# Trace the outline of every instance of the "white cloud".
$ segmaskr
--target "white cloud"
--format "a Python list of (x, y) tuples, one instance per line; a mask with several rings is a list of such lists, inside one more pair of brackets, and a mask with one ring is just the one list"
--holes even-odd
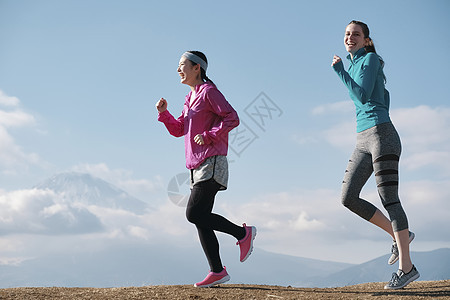
[[(293, 189), (282, 193), (258, 195), (248, 202), (241, 204), (218, 202), (215, 211), (237, 224), (245, 223), (257, 226), (258, 236), (255, 242), (256, 247), (280, 253), (322, 259), (351, 262), (363, 262), (389, 252), (390, 246), (390, 237), (371, 224), (355, 215), (340, 204), (340, 191), (329, 189)], [(0, 225), (1, 231), (0, 246), (4, 249), (23, 248), (19, 243), (14, 246), (5, 244), (5, 239), (10, 236), (20, 234), (28, 240), (24, 234), (46, 238), (56, 234), (72, 243), (80, 238), (91, 239), (98, 245), (102, 240), (119, 242), (136, 241), (189, 245), (197, 243), (195, 226), (189, 223), (185, 217), (185, 209), (167, 201), (144, 214), (137, 214), (126, 210), (82, 203), (70, 203), (60, 195), (48, 190), (31, 189), (12, 192), (0, 195)], [(431, 181), (402, 183), (401, 197), (412, 227), (420, 239), (414, 242), (414, 250), (432, 250), (420, 242), (441, 246), (447, 244), (450, 237), (446, 230), (446, 223), (450, 216), (450, 211), (441, 208), (446, 206), (450, 193), (447, 188), (450, 181), (435, 182)], [(374, 186), (368, 186), (362, 197), (372, 202), (384, 212)], [(16, 257), (3, 254), (0, 258), (0, 263), (12, 264), (17, 263), (31, 254), (23, 250)]]
[[(411, 108), (402, 108), (391, 110), (391, 118), (399, 134), (402, 141), (403, 152), (402, 157), (402, 165), (409, 170), (418, 170), (427, 167), (432, 167), (446, 175), (450, 174), (450, 107), (433, 107), (422, 105)], [(321, 133), (327, 143), (350, 154), (355, 145), (355, 121), (340, 120)], [(313, 114), (327, 117), (336, 113), (342, 112), (342, 118), (347, 117), (344, 102), (336, 102), (338, 103), (319, 106), (313, 109)]]
[(450, 150), (448, 151), (425, 151), (411, 154), (402, 159), (402, 165), (405, 166), (407, 170), (417, 170), (425, 168), (432, 168), (441, 170), (445, 175), (450, 175)]
[(401, 200), (410, 219), (411, 226), (418, 228), (422, 231), (426, 232), (421, 239), (428, 240), (437, 240), (444, 239), (450, 241), (450, 231), (448, 230), (448, 220), (450, 220), (450, 210), (446, 209), (448, 206), (448, 199), (450, 199), (450, 191), (448, 187), (450, 186), (450, 178), (445, 180), (435, 181), (423, 179), (418, 181), (404, 182), (400, 187), (400, 194)]
[(292, 135), (291, 139), (296, 143), (300, 145), (304, 145), (313, 144), (317, 143), (319, 140), (318, 138), (312, 136), (308, 133), (297, 133), (293, 135)]
[[(196, 227), (187, 221), (184, 215), (184, 209), (173, 204), (168, 201), (156, 208), (143, 214), (137, 214), (122, 209), (103, 207), (78, 203), (72, 203), (68, 205), (57, 205), (54, 201), (42, 206), (38, 206), (26, 215), (35, 215), (34, 220), (36, 225), (40, 225), (42, 229), (38, 231), (29, 229), (20, 231), (9, 230), (10, 234), (6, 235), (0, 235), (0, 263), (16, 265), (31, 258), (36, 258), (54, 253), (56, 255), (67, 255), (70, 259), (70, 253), (85, 253), (89, 256), (92, 252), (103, 251), (115, 251), (107, 248), (135, 244), (140, 245), (159, 245), (189, 246), (198, 245)], [(88, 212), (101, 225), (101, 229), (88, 224), (84, 231), (80, 230), (76, 232), (65, 223), (73, 223), (78, 224), (89, 220), (85, 215), (68, 214), (67, 206)], [(50, 227), (59, 229), (56, 236), (48, 227), (48, 223), (44, 220), (48, 215), (60, 217)], [(18, 226), (24, 228), (20, 224), (25, 222), (24, 218), (16, 218), (20, 211), (27, 211), (26, 206), (21, 206), (12, 221)], [(4, 227), (1, 220), (0, 227)]]
[(418, 170), (431, 167), (441, 173), (441, 175), (448, 176), (450, 173), (450, 107), (431, 107), (422, 105), (417, 107), (411, 108), (397, 109), (392, 112), (392, 119), (401, 137), (404, 150), (404, 154), (402, 158), (402, 165), (409, 170)]
[(228, 207), (228, 213), (233, 214), (237, 211), (236, 218), (243, 220), (248, 219), (255, 220), (265, 228), (273, 230), (277, 230), (281, 227), (290, 231), (301, 232), (306, 230), (311, 231), (320, 231), (332, 229), (332, 226), (324, 216), (335, 213), (341, 209), (341, 205), (339, 201), (339, 192), (325, 189), (315, 190), (310, 190), (302, 189), (300, 190), (290, 191), (281, 193), (261, 196), (251, 202), (243, 205), (237, 209)]
[[(388, 253), (390, 249), (391, 239), (388, 234), (351, 212), (340, 203), (340, 190), (312, 189), (295, 189), (281, 193), (258, 195), (247, 203), (240, 205), (222, 204), (216, 207), (218, 212), (232, 221), (238, 224), (245, 222), (249, 225), (257, 225), (258, 235), (255, 246), (274, 252), (313, 258), (349, 262), (363, 262)], [(450, 216), (450, 211), (443, 208), (448, 206), (450, 180), (437, 182), (436, 181), (402, 182), (400, 197), (409, 221), (410, 227), (419, 238), (414, 242), (413, 251), (426, 251), (449, 246), (450, 233), (447, 229)], [(375, 184), (368, 183), (363, 192), (361, 197), (372, 203), (388, 216), (379, 199)], [(430, 248), (431, 243), (435, 248)]]
[(290, 219), (289, 223), (294, 230), (301, 231), (313, 231), (317, 229), (321, 229), (325, 227), (325, 224), (321, 222), (316, 219), (310, 219), (310, 218), (307, 212), (303, 211), (298, 215), (297, 219), (291, 220)]
[(140, 226), (133, 226), (131, 225), (127, 227), (130, 234), (131, 235), (141, 239), (148, 240), (149, 236), (150, 238), (150, 233), (148, 229)]
[(4, 265), (17, 266), (21, 264), (23, 262), (29, 259), (30, 258), (22, 257), (0, 257), (0, 265)]
[(315, 115), (324, 115), (340, 113), (345, 113), (354, 112), (354, 107), (352, 102), (348, 100), (344, 101), (336, 102), (317, 106), (312, 110), (312, 114)]
[[(238, 224), (245, 222), (249, 225), (256, 225), (258, 232), (256, 246), (271, 251), (293, 255), (318, 258), (325, 252), (323, 247), (330, 247), (330, 242), (338, 240), (341, 230), (351, 226), (351, 221), (345, 218), (346, 212), (339, 200), (339, 192), (325, 189), (316, 190), (298, 189), (280, 193), (267, 195), (259, 195), (247, 203), (240, 205), (233, 205), (224, 203), (217, 207), (217, 211), (234, 223)], [(353, 235), (353, 239), (357, 238), (358, 233)], [(328, 258), (325, 254), (322, 259)]]
[(356, 141), (355, 130), (355, 126), (354, 122), (350, 122), (346, 121), (348, 122), (343, 122), (339, 123), (328, 129), (323, 132), (323, 137), (324, 135), (326, 141), (333, 146), (342, 150), (350, 154), (355, 146)]
[[(412, 108), (405, 108), (393, 110), (391, 114), (393, 122), (399, 131), (401, 136), (405, 143), (416, 151), (424, 151), (438, 147), (437, 149), (443, 149), (440, 147), (450, 144), (450, 107), (432, 107), (423, 105)], [(446, 150), (450, 150), (447, 146)]]
[(21, 110), (19, 98), (7, 96), (4, 92), (0, 90), (0, 105), (5, 107), (0, 109), (0, 166), (2, 170), (1, 172), (6, 175), (17, 174), (24, 170), (27, 170), (30, 165), (35, 165), (44, 164), (40, 159), (38, 155), (34, 153), (28, 153), (21, 148), (16, 142), (8, 130), (12, 128), (28, 127), (32, 127), (36, 125), (35, 117)]
[(0, 105), (5, 106), (14, 107), (18, 106), (20, 102), (18, 98), (6, 95), (1, 89), (0, 92)]
[(85, 208), (61, 202), (62, 196), (57, 194), (50, 190), (28, 189), (30, 190), (19, 190), (7, 193), (0, 196), (0, 234), (4, 235), (17, 234), (77, 234), (81, 233), (101, 230), (101, 224), (96, 217)]
[(22, 235), (26, 234), (47, 236), (56, 235), (63, 236), (82, 235), (93, 235), (100, 239), (105, 238), (109, 240), (114, 239), (125, 239), (152, 240), (157, 241), (174, 239), (179, 240), (181, 235), (188, 240), (192, 240), (192, 236), (185, 234), (189, 232), (186, 227), (195, 233), (194, 226), (187, 226), (188, 223), (184, 215), (184, 209), (168, 201), (164, 202), (160, 206), (140, 212), (135, 212), (117, 207), (107, 207), (109, 201), (102, 205), (97, 203), (93, 204), (81, 199), (68, 198), (64, 192), (58, 192), (48, 189), (35, 189), (21, 190), (0, 193), (0, 236), (5, 237), (18, 234)]
[(19, 127), (23, 126), (32, 125), (35, 123), (35, 118), (31, 115), (22, 111), (18, 110), (12, 111), (6, 111), (0, 110), (0, 126), (9, 127)]
[(20, 146), (17, 145), (12, 137), (5, 128), (0, 125), (0, 163), (3, 167), (2, 173), (9, 173), (7, 172), (15, 173), (15, 167), (23, 168), (30, 164), (35, 164), (39, 162), (39, 158), (37, 154), (31, 153), (25, 153)]

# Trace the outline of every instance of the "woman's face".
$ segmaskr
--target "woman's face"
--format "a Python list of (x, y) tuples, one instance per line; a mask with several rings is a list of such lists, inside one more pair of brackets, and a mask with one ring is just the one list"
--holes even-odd
[(366, 46), (369, 40), (369, 38), (364, 38), (364, 34), (362, 29), (360, 25), (354, 24), (349, 24), (346, 28), (344, 40), (345, 47), (347, 51), (348, 52), (353, 55), (360, 49)]
[(179, 62), (179, 65), (177, 71), (181, 79), (180, 82), (184, 84), (191, 85), (196, 82), (198, 77), (199, 77), (200, 71), (200, 67), (197, 63), (197, 65), (193, 65), (191, 61), (189, 61), (186, 57), (182, 56)]

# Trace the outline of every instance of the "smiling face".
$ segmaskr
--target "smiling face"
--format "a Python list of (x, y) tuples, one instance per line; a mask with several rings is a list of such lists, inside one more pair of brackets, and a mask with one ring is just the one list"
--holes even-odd
[(200, 75), (200, 65), (197, 64), (195, 65), (189, 60), (184, 56), (182, 56), (179, 62), (179, 65), (177, 71), (181, 79), (180, 80), (181, 83), (191, 86), (195, 86), (195, 84), (199, 81)]
[(369, 40), (369, 38), (365, 38), (364, 35), (363, 31), (361, 26), (356, 24), (349, 24), (346, 28), (344, 40), (345, 47), (348, 53), (349, 52), (350, 53), (352, 57), (358, 50), (366, 46)]

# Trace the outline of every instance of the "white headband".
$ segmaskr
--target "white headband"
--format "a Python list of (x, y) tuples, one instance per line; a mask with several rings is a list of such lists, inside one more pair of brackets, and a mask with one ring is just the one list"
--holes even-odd
[(189, 52), (184, 52), (182, 56), (186, 57), (188, 59), (197, 64), (200, 64), (201, 68), (203, 68), (205, 72), (206, 72), (208, 64), (200, 57), (194, 54)]

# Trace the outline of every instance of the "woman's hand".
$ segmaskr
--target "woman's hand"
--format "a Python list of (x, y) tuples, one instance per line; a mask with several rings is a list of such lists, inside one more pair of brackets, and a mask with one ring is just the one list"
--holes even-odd
[(194, 141), (199, 145), (204, 145), (204, 141), (202, 136), (201, 134), (197, 134), (194, 138)]
[(334, 55), (333, 60), (331, 66), (333, 66), (338, 63), (342, 61), (340, 57), (336, 55)]
[(157, 109), (159, 113), (161, 113), (167, 110), (167, 101), (163, 98), (161, 98), (156, 104), (156, 109)]

